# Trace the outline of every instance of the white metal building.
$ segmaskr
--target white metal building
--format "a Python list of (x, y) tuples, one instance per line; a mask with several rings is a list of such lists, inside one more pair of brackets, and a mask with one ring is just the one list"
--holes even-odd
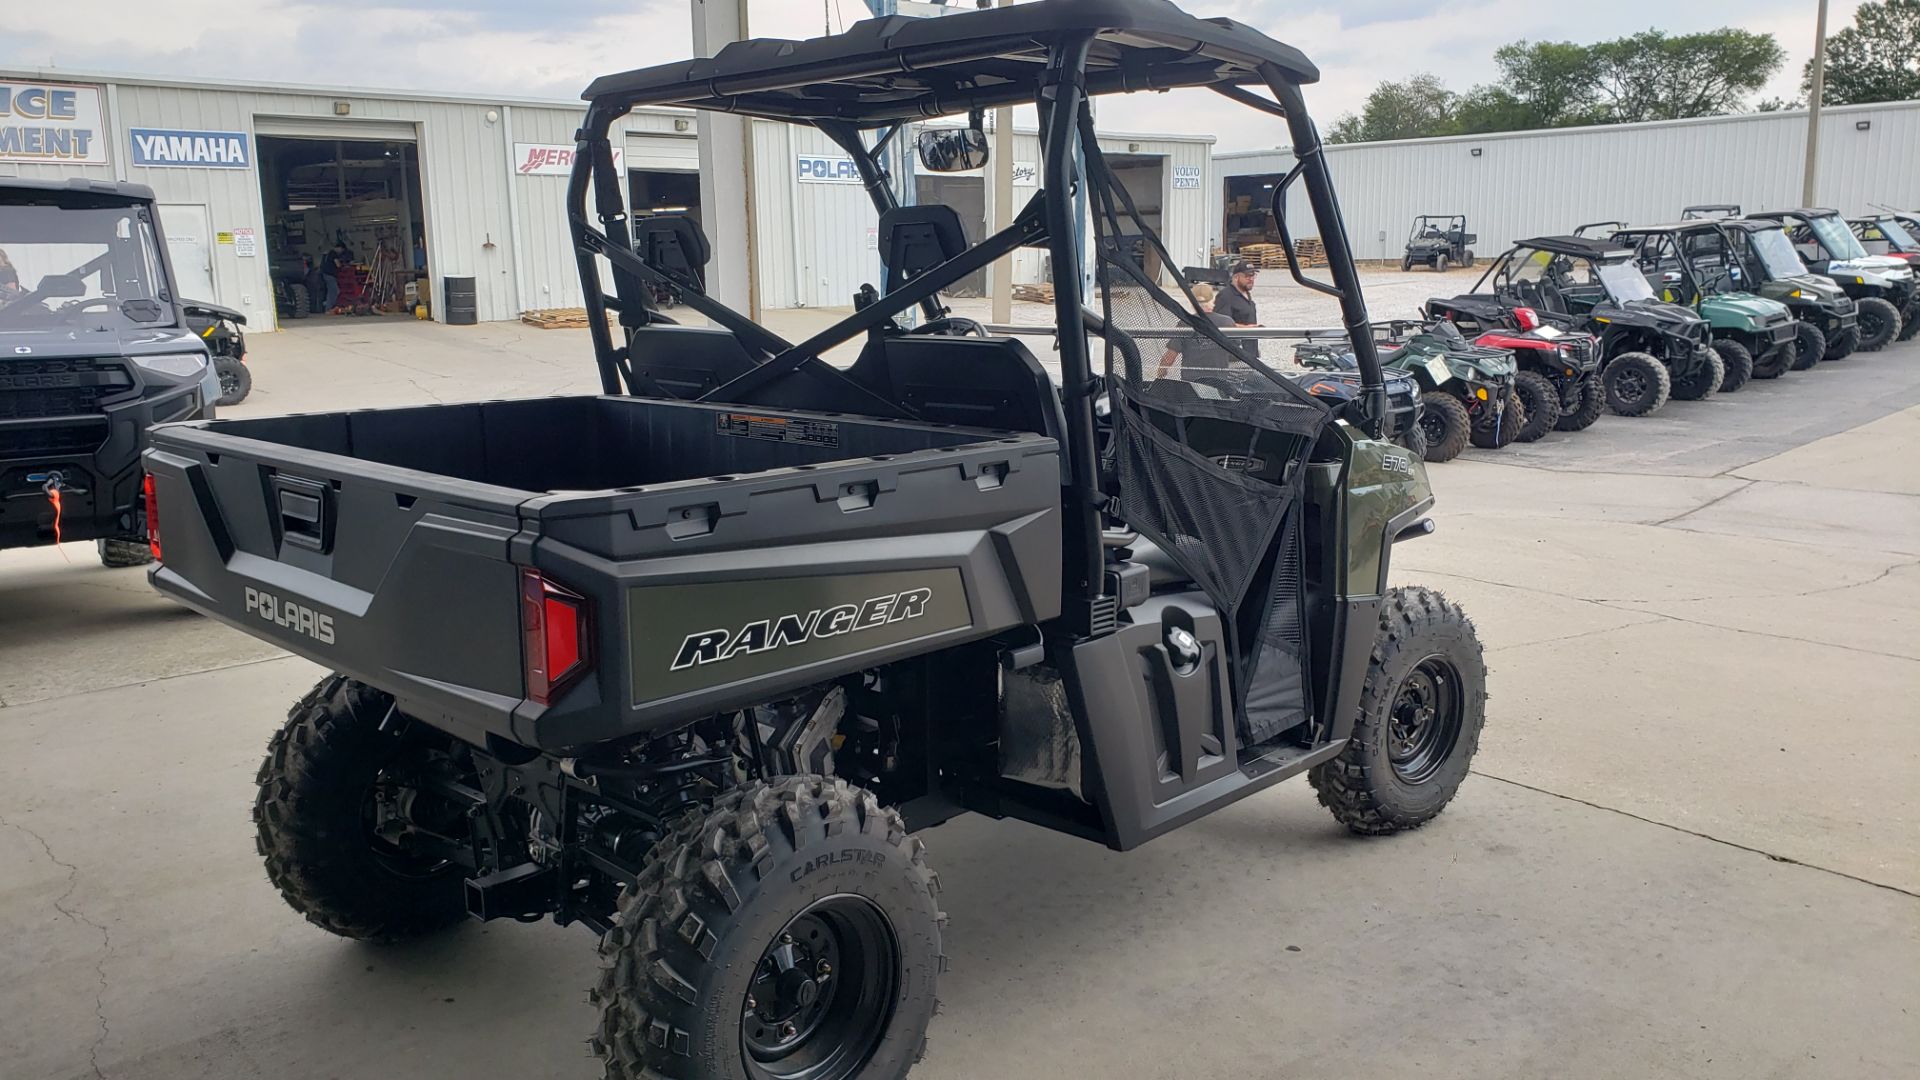
[[(0, 69), (0, 175), (126, 179), (153, 187), (184, 295), (238, 308), (257, 329), (276, 325), (272, 264), (318, 258), (341, 236), (361, 261), (383, 246), (403, 271), (423, 255), (433, 317), (444, 318), (445, 278), (472, 277), (478, 320), (514, 319), (524, 310), (579, 306), (581, 300), (565, 216), (566, 176), (585, 103), (572, 101)], [(880, 281), (874, 212), (843, 153), (815, 130), (757, 121), (753, 126), (756, 256), (763, 307), (846, 307), (861, 284)], [(1100, 143), (1143, 207), (1159, 215), (1165, 241), (1177, 261), (1203, 263), (1217, 232), (1210, 138), (1111, 135)], [(654, 107), (635, 111), (619, 125), (632, 205), (698, 216), (698, 113)], [(977, 240), (986, 223), (986, 180), (978, 175), (919, 176), (916, 200), (952, 202)], [(1036, 134), (1017, 132), (1016, 198), (1033, 193)], [(1033, 250), (1016, 256), (1016, 281), (1045, 280), (1044, 254)]]
[[(1581, 223), (1613, 219), (1649, 224), (1675, 220), (1687, 204), (1734, 203), (1753, 211), (1801, 204), (1807, 113), (1795, 111), (1677, 121), (1329, 146), (1326, 152), (1357, 258), (1398, 260), (1415, 214), (1466, 213), (1479, 256), (1488, 259), (1519, 238), (1570, 231)], [(1875, 204), (1920, 205), (1920, 101), (1823, 109), (1817, 203), (1853, 214)], [(1289, 149), (1217, 154), (1218, 181), (1210, 187), (1215, 222), (1224, 223), (1232, 192), (1257, 192), (1256, 207), (1272, 194), (1269, 185), (1296, 163)], [(1289, 203), (1289, 224), (1297, 237), (1317, 235), (1303, 194)]]

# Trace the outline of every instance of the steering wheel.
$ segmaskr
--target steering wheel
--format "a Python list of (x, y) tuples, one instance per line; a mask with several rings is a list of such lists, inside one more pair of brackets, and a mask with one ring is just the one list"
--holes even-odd
[(935, 319), (909, 330), (909, 336), (934, 335), (965, 336), (969, 334), (982, 337), (987, 336), (984, 326), (975, 319), (954, 316)]

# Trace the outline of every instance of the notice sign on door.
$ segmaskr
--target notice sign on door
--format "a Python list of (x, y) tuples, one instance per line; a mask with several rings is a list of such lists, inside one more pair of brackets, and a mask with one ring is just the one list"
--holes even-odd
[(256, 257), (258, 248), (256, 229), (251, 227), (233, 229), (233, 243), (236, 257), (247, 258)]
[(249, 138), (245, 132), (133, 128), (129, 130), (132, 164), (147, 167), (174, 167), (244, 169), (250, 166)]
[(100, 136), (103, 129), (100, 87), (36, 82), (0, 81), (0, 162), (31, 162), (73, 164), (108, 164), (108, 148)]

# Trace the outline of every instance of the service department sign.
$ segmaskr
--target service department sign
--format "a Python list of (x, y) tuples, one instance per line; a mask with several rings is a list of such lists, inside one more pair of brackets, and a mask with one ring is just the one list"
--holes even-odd
[(103, 129), (100, 87), (93, 86), (35, 82), (0, 81), (0, 162), (103, 165), (109, 163), (108, 148), (100, 136)]
[(132, 128), (129, 133), (132, 152), (131, 163), (138, 166), (244, 169), (251, 165), (248, 135), (242, 132)]

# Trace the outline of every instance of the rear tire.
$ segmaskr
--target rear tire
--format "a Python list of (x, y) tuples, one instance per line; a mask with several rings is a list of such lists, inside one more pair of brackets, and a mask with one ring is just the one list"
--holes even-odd
[(889, 1080), (904, 1077), (925, 1051), (925, 1031), (935, 1011), (944, 916), (937, 907), (937, 880), (926, 864), (923, 844), (869, 792), (818, 775), (744, 784), (687, 817), (647, 856), (637, 884), (622, 894), (618, 923), (601, 941), (602, 972), (593, 996), (603, 1013), (591, 1046), (605, 1060), (607, 1080), (778, 1080), (785, 1077)]
[(1789, 370), (1800, 371), (1809, 370), (1824, 359), (1838, 359), (1851, 351), (1851, 344), (1839, 356), (1833, 355), (1843, 341), (1857, 340), (1857, 332), (1851, 329), (1845, 330), (1830, 343), (1824, 331), (1811, 323), (1802, 321), (1798, 325), (1795, 346), (1797, 350)]
[(251, 393), (251, 374), (245, 363), (230, 357), (216, 357), (213, 362), (223, 391), (214, 404), (223, 407), (239, 404)]
[(1471, 437), (1472, 445), (1482, 449), (1503, 449), (1517, 440), (1521, 431), (1529, 421), (1522, 400), (1516, 391), (1509, 391), (1506, 403), (1497, 420), (1490, 417), (1484, 422), (1476, 426)]
[(1309, 771), (1309, 780), (1321, 803), (1352, 832), (1363, 835), (1385, 835), (1417, 828), (1436, 817), (1452, 798), (1466, 776), (1485, 722), (1486, 670), (1482, 648), (1471, 620), (1439, 592), (1419, 587), (1392, 589), (1382, 602), (1378, 630), (1352, 735), (1341, 755)]
[(302, 319), (308, 316), (312, 310), (311, 294), (307, 286), (303, 284), (294, 284), (289, 286), (289, 293), (291, 304), (290, 319)]
[(1671, 385), (1671, 396), (1675, 399), (1692, 401), (1705, 399), (1715, 393), (1720, 387), (1725, 374), (1724, 366), (1719, 353), (1703, 345), (1695, 350), (1692, 363), (1685, 377), (1673, 379)]
[(115, 539), (96, 540), (96, 551), (102, 566), (109, 568), (127, 568), (148, 565), (154, 561), (150, 545), (145, 539)]
[(1463, 268), (1470, 269), (1474, 268), (1476, 261), (1476, 257), (1473, 250), (1469, 249), (1464, 252), (1464, 258), (1462, 264)]
[[(423, 799), (398, 779), (426, 765), (432, 755), (454, 749), (449, 738), (394, 711), (392, 697), (338, 674), (324, 679), (290, 710), (286, 724), (272, 736), (267, 757), (258, 771), (254, 816), (258, 847), (270, 879), (288, 903), (314, 925), (345, 938), (392, 943), (438, 932), (467, 918), (463, 867), (409, 854), (375, 836), (368, 816), (397, 792), (414, 806)], [(456, 813), (452, 823), (464, 826), (464, 816)]]
[(1400, 434), (1397, 440), (1401, 446), (1422, 460), (1426, 460), (1427, 444), (1424, 431), (1417, 419), (1406, 430)]
[(1728, 339), (1713, 342), (1712, 347), (1719, 356), (1723, 366), (1723, 375), (1718, 393), (1731, 393), (1740, 390), (1753, 377), (1754, 361), (1752, 353), (1742, 343)]
[(1524, 409), (1525, 423), (1518, 432), (1517, 441), (1524, 443), (1534, 442), (1555, 429), (1561, 418), (1560, 395), (1550, 380), (1536, 371), (1523, 371), (1516, 378), (1515, 391)]
[(1644, 416), (1656, 411), (1666, 403), (1672, 391), (1671, 377), (1664, 365), (1651, 355), (1643, 352), (1627, 352), (1614, 357), (1603, 369), (1601, 375), (1607, 407), (1617, 415), (1629, 417)]
[(1889, 301), (1876, 297), (1870, 297), (1860, 301), (1858, 305), (1858, 330), (1859, 334), (1858, 351), (1867, 352), (1878, 351), (1896, 339), (1902, 330), (1902, 321), (1898, 310)]
[(1464, 452), (1472, 435), (1472, 421), (1464, 405), (1456, 397), (1441, 391), (1429, 391), (1421, 394), (1422, 408), (1421, 423), (1426, 447), (1424, 457), (1428, 463), (1440, 463), (1452, 460)]
[(1569, 432), (1582, 431), (1593, 425), (1606, 410), (1606, 396), (1603, 381), (1599, 372), (1595, 371), (1585, 376), (1581, 381), (1579, 406), (1572, 412), (1563, 412), (1555, 426), (1558, 431)]

